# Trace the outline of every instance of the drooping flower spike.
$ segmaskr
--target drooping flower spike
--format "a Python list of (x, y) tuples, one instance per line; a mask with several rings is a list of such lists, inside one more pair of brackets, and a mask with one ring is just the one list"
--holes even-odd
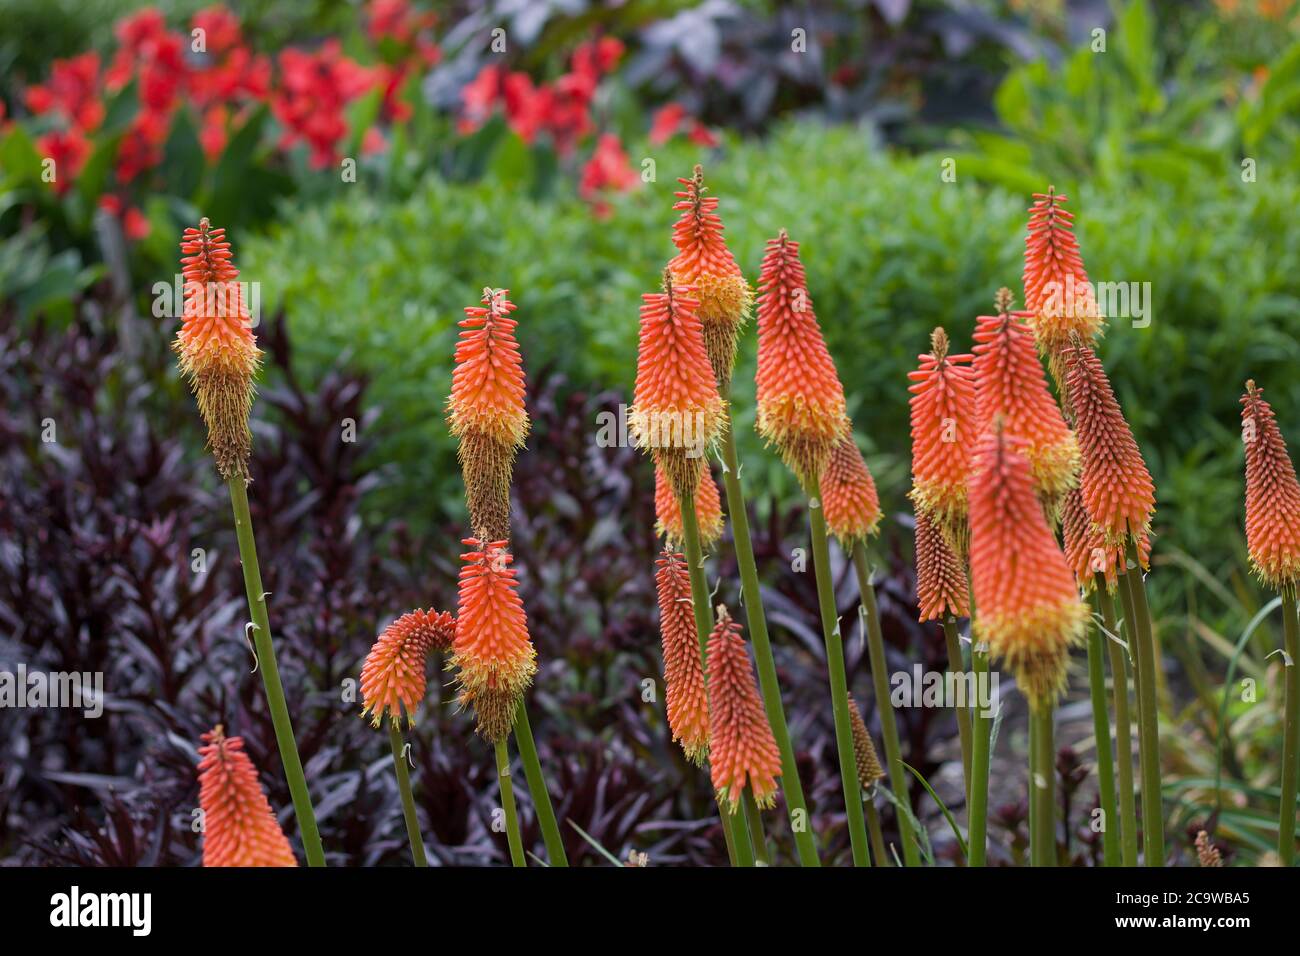
[(833, 447), (821, 480), (821, 501), (828, 530), (839, 540), (847, 552), (851, 552), (855, 543), (864, 542), (877, 531), (881, 517), (878, 494), (874, 480), (856, 443), (851, 434), (847, 434)]
[(1087, 616), (1072, 574), (1035, 495), (1028, 461), (1023, 452), (1024, 442), (1003, 429), (1000, 419), (979, 444), (970, 501), (971, 548), (970, 555), (971, 583), (976, 610), (975, 633), (978, 640), (988, 642), (991, 653), (1008, 666), (1033, 707), (1054, 702), (1064, 685), (1069, 648), (1081, 641)]
[[(695, 497), (695, 502), (701, 547), (706, 550), (712, 547), (721, 537), (724, 526), (719, 489), (707, 466), (706, 458), (697, 459), (701, 473)], [(662, 468), (655, 465), (655, 488), (656, 532), (665, 537), (667, 545), (671, 548), (684, 546), (685, 537), (680, 504), (672, 490)]]
[(750, 786), (756, 803), (765, 808), (773, 805), (777, 787), (776, 778), (781, 772), (780, 755), (756, 684), (752, 663), (738, 624), (732, 620), (724, 606), (719, 606), (716, 624), (708, 640), (706, 675), (710, 715), (709, 758), (712, 782), (720, 802), (727, 801), (731, 812), (736, 813), (746, 785)]
[(638, 446), (652, 452), (656, 462), (662, 468), (675, 495), (680, 499), (694, 494), (702, 473), (699, 463), (707, 449), (717, 441), (724, 419), (724, 407), (705, 348), (701, 323), (697, 314), (699, 301), (692, 297), (690, 288), (677, 285), (670, 271), (664, 270), (662, 293), (643, 294), (634, 400), (628, 423)]
[(673, 241), (679, 252), (667, 265), (677, 283), (690, 286), (699, 302), (697, 313), (702, 324), (704, 341), (720, 392), (724, 397), (729, 390), (737, 347), (737, 337), (749, 314), (752, 304), (752, 291), (733, 255), (725, 243), (721, 218), (717, 213), (718, 198), (705, 196), (702, 166), (696, 165), (691, 179), (678, 179), (685, 189), (674, 194), (678, 200), (673, 208), (683, 213), (673, 228)]
[(1241, 399), (1246, 483), (1246, 528), (1249, 557), (1256, 573), (1269, 586), (1279, 592), (1294, 595), (1300, 590), (1300, 487), (1293, 464), (1271, 406), (1262, 396), (1262, 390), (1251, 380), (1246, 383), (1246, 390)]
[(219, 472), (224, 479), (248, 475), (251, 435), (248, 423), (254, 391), (253, 380), (262, 362), (250, 318), (224, 229), (212, 229), (208, 218), (202, 218), (197, 229), (187, 227), (180, 242), (184, 301), (182, 325), (172, 346), (177, 355), (179, 368), (194, 392)]
[(915, 519), (915, 540), (919, 621), (941, 620), (946, 614), (958, 619), (969, 615), (969, 586), (964, 563), (954, 550), (947, 537), (927, 513), (918, 509)]
[(1026, 319), (1029, 313), (1010, 311), (1010, 293), (999, 292), (999, 315), (977, 317), (973, 368), (976, 385), (976, 414), (978, 431), (983, 436), (991, 430), (996, 419), (1000, 418), (1007, 433), (1023, 442), (1019, 452), (1028, 460), (1034, 487), (1048, 511), (1054, 513), (1063, 495), (1078, 482), (1079, 450), (1076, 438), (1065, 422), (1060, 407), (1050, 394)]
[(887, 775), (881, 764), (873, 741), (854, 697), (850, 694), (848, 700), (853, 746), (859, 782), (865, 793), (871, 794), (878, 782)]
[(920, 367), (909, 375), (913, 487), (910, 495), (918, 513), (924, 512), (948, 538), (958, 552), (964, 554), (967, 536), (966, 523), (968, 488), (977, 438), (975, 382), (969, 354), (949, 355), (949, 339), (941, 326), (931, 333), (932, 352), (919, 356)]
[(509, 316), (517, 308), (508, 298), (508, 290), (484, 288), (481, 307), (466, 307), (457, 346), (448, 411), (449, 430), (459, 443), (458, 448), (471, 523), (475, 536), (486, 541), (506, 540), (509, 536), (509, 495), (515, 456), (524, 443), (530, 426), (525, 407), (525, 380), (522, 359), (514, 332), (518, 322)]
[(1131, 430), (1123, 415), (1101, 363), (1091, 348), (1076, 339), (1074, 345), (1064, 351), (1069, 402), (1081, 455), (1080, 491), (1093, 529), (1100, 531), (1106, 547), (1115, 549), (1122, 555), (1130, 542), (1134, 545), (1145, 568), (1145, 551), (1149, 551), (1149, 528), (1155, 506), (1154, 485)]
[(448, 667), (457, 671), (458, 704), (475, 709), (478, 733), (494, 743), (505, 738), (512, 729), (517, 706), (536, 671), (536, 654), (529, 634), (525, 610), (517, 591), (516, 571), (508, 566), (513, 559), (502, 539), (485, 545), (470, 537), (461, 542), (471, 550), (462, 556), (455, 635)]
[(1089, 343), (1100, 333), (1104, 323), (1073, 232), (1073, 215), (1062, 207), (1069, 198), (1050, 187), (1046, 194), (1034, 194), (1025, 244), (1023, 280), (1025, 303), (1039, 347), (1048, 358), (1053, 375), (1058, 384), (1064, 384), (1062, 353), (1076, 336)]
[(687, 758), (701, 767), (707, 754), (709, 738), (709, 712), (704, 669), (693, 611), (688, 569), (683, 556), (666, 549), (657, 561), (656, 579), (666, 688), (667, 717), (673, 740), (681, 745)]
[(809, 493), (814, 494), (835, 444), (850, 432), (844, 392), (817, 321), (799, 254), (799, 244), (789, 238), (784, 228), (775, 239), (769, 240), (760, 275), (758, 304), (757, 411), (757, 431), (775, 448)]
[(360, 684), (363, 700), (362, 716), (369, 716), (373, 726), (379, 727), (385, 715), (400, 726), (404, 710), (408, 724), (414, 723), (414, 714), (424, 697), (426, 686), (425, 666), (430, 650), (448, 651), (452, 647), (456, 630), (456, 619), (448, 612), (417, 610), (402, 615), (386, 627), (372, 647), (362, 667)]
[(217, 725), (213, 730), (202, 735), (198, 773), (200, 788), (199, 800), (203, 818), (203, 866), (208, 867), (297, 867), (297, 861), (258, 780), (257, 772), (245, 751), (242, 737), (225, 737), (223, 726)]

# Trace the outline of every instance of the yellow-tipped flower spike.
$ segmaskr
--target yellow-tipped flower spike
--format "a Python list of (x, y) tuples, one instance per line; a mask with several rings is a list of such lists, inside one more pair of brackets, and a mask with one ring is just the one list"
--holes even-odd
[(970, 354), (950, 354), (947, 334), (941, 326), (931, 333), (932, 352), (919, 356), (920, 367), (909, 375), (913, 489), (909, 494), (919, 514), (925, 512), (945, 534), (956, 551), (964, 555), (968, 536), (966, 520), (968, 487), (978, 433), (976, 422), (976, 393)]
[(680, 744), (689, 761), (703, 766), (709, 742), (709, 711), (703, 662), (701, 658), (690, 589), (689, 573), (684, 558), (666, 548), (657, 562), (656, 577), (660, 632), (665, 674), (667, 717), (673, 740)]
[(847, 552), (851, 552), (856, 542), (863, 542), (877, 531), (881, 516), (878, 494), (874, 480), (853, 437), (850, 433), (834, 445), (821, 481), (822, 504), (828, 530), (838, 539)]
[(1248, 553), (1254, 570), (1267, 585), (1281, 593), (1296, 594), (1300, 589), (1300, 487), (1293, 464), (1271, 406), (1262, 396), (1262, 391), (1253, 380), (1246, 382), (1246, 391), (1241, 400), (1246, 483), (1245, 504)]
[[(701, 547), (707, 551), (720, 539), (724, 529), (724, 521), (719, 490), (704, 458), (699, 458), (701, 472), (695, 500)], [(685, 538), (680, 504), (673, 492), (662, 468), (656, 465), (655, 476), (656, 532), (664, 537), (669, 548), (684, 547)]]
[(198, 228), (186, 228), (181, 242), (184, 309), (182, 325), (172, 346), (177, 355), (180, 370), (192, 388), (209, 435), (209, 443), (221, 477), (248, 476), (251, 435), (248, 423), (254, 391), (253, 379), (260, 366), (261, 351), (257, 348), (242, 290), (224, 229), (211, 229), (208, 218), (202, 218)]
[(450, 613), (416, 610), (403, 615), (389, 625), (375, 642), (363, 665), (360, 682), (364, 706), (362, 716), (369, 715), (373, 726), (379, 727), (385, 714), (399, 726), (404, 710), (409, 724), (414, 724), (414, 713), (423, 699), (426, 687), (425, 665), (429, 652), (435, 649), (446, 651), (451, 650), (456, 630), (455, 620)]

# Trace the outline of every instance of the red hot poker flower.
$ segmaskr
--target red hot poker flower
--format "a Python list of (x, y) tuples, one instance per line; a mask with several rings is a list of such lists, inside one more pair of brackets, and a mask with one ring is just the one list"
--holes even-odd
[(1246, 393), (1241, 397), (1246, 481), (1246, 524), (1248, 551), (1254, 570), (1266, 584), (1280, 592), (1295, 594), (1300, 588), (1300, 488), (1292, 461), (1270, 405), (1252, 379), (1246, 383)]
[(969, 616), (969, 592), (966, 572), (962, 562), (941, 530), (923, 510), (916, 513), (915, 536), (919, 621), (938, 620), (949, 614), (956, 618)]
[(201, 735), (204, 745), (199, 748), (200, 762), (198, 766), (200, 807), (203, 815), (203, 866), (208, 867), (296, 867), (297, 863), (286, 837), (273, 813), (240, 737), (226, 738), (219, 724), (213, 731)]
[(919, 356), (920, 367), (909, 375), (912, 451), (913, 488), (910, 495), (919, 513), (925, 512), (961, 553), (965, 551), (968, 484), (973, 466), (973, 456), (977, 438), (975, 386), (970, 354), (949, 355), (949, 339), (943, 328), (936, 328), (931, 335), (932, 352)]
[(760, 275), (758, 304), (757, 431), (773, 445), (810, 494), (814, 494), (834, 445), (848, 432), (849, 426), (843, 389), (816, 318), (799, 254), (799, 246), (783, 230), (768, 244)]
[(863, 542), (877, 531), (881, 515), (881, 511), (875, 482), (852, 435), (847, 433), (832, 449), (821, 483), (821, 500), (828, 529), (849, 552), (857, 542)]
[[(701, 472), (695, 500), (701, 547), (707, 550), (721, 538), (724, 525), (720, 496), (716, 482), (707, 468), (705, 458), (699, 458)], [(672, 490), (662, 468), (655, 465), (655, 488), (656, 532), (664, 536), (669, 547), (683, 546), (685, 539), (680, 504)]]
[(385, 714), (399, 726), (404, 709), (409, 724), (414, 722), (414, 713), (423, 699), (426, 687), (425, 663), (429, 652), (434, 649), (447, 651), (451, 649), (456, 629), (456, 621), (450, 613), (418, 610), (403, 615), (389, 625), (375, 642), (363, 665), (360, 684), (364, 703), (362, 716), (370, 715), (373, 726), (379, 727)]
[(508, 566), (513, 559), (502, 540), (483, 545), (474, 537), (462, 541), (472, 551), (462, 555), (456, 629), (449, 667), (457, 670), (460, 706), (474, 706), (479, 734), (495, 743), (510, 733), (518, 704), (536, 672), (536, 654), (529, 635), (526, 614), (517, 590), (516, 571)]
[(727, 799), (732, 813), (736, 812), (747, 784), (751, 787), (755, 801), (761, 807), (772, 807), (777, 787), (775, 778), (781, 773), (780, 756), (756, 684), (751, 661), (738, 624), (731, 619), (725, 607), (719, 606), (717, 623), (708, 641), (706, 673), (710, 715), (709, 755), (712, 782), (720, 801)]
[(1072, 575), (1034, 493), (1028, 462), (1020, 450), (1024, 443), (998, 428), (984, 437), (979, 446), (970, 501), (971, 550), (970, 557), (971, 581), (977, 614), (975, 633), (1013, 672), (1019, 685), (1034, 707), (1053, 701), (1063, 688), (1069, 649), (1081, 640), (1087, 616)]
[(656, 576), (662, 649), (665, 673), (667, 716), (673, 740), (680, 743), (688, 759), (701, 766), (707, 753), (709, 737), (709, 712), (704, 670), (693, 612), (688, 569), (682, 556), (666, 549), (658, 560)]

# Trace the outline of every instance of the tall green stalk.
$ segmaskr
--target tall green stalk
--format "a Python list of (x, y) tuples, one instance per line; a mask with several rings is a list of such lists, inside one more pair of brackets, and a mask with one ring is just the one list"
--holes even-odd
[(1030, 782), (1032, 818), (1031, 829), (1031, 862), (1033, 866), (1048, 867), (1055, 866), (1057, 854), (1055, 827), (1056, 816), (1055, 793), (1054, 707), (1050, 703), (1044, 702), (1035, 707), (1031, 706), (1030, 720), (1033, 727), (1030, 768)]
[[(881, 722), (882, 735), (891, 790), (901, 804), (910, 805), (908, 776), (903, 766), (900, 743), (894, 711), (890, 700), (889, 685), (883, 638), (874, 588), (871, 582), (870, 566), (865, 546), (859, 541), (853, 548), (853, 560), (861, 597), (863, 624), (866, 630), (868, 651), (876, 703)], [(921, 865), (920, 853), (909, 831), (909, 824), (902, 813), (895, 810), (905, 866), (912, 867)]]
[[(1138, 848), (1136, 802), (1133, 773), (1131, 726), (1127, 675), (1126, 671), (1127, 655), (1123, 647), (1114, 639), (1106, 639), (1111, 668), (1115, 717), (1115, 750), (1118, 772), (1119, 817), (1118, 822), (1121, 845), (1121, 862), (1124, 867), (1136, 867), (1138, 860)], [(1106, 587), (1104, 577), (1097, 578), (1097, 595), (1104, 628), (1111, 634), (1117, 634), (1117, 620), (1113, 599)]]
[(739, 478), (739, 467), (733, 430), (729, 421), (724, 430), (722, 457), (728, 514), (732, 527), (737, 561), (740, 573), (744, 607), (766, 712), (780, 753), (782, 766), (781, 783), (799, 860), (802, 866), (820, 866), (818, 854), (780, 693), (780, 688), (764, 611), (743, 493)]
[(1112, 757), (1109, 713), (1107, 705), (1105, 682), (1105, 649), (1102, 643), (1107, 639), (1095, 625), (1090, 629), (1087, 647), (1087, 657), (1089, 669), (1089, 685), (1096, 745), (1098, 783), (1101, 809), (1103, 814), (1103, 862), (1106, 867), (1120, 866), (1121, 856), (1115, 785), (1115, 771)]
[[(702, 662), (707, 675), (707, 642), (713, 626), (713, 615), (707, 581), (704, 570), (695, 500), (692, 494), (679, 502), (682, 517), (683, 533), (692, 597), (692, 604)], [(729, 858), (732, 866), (754, 866), (753, 850), (745, 824), (715, 795), (723, 827)]]
[[(969, 789), (971, 777), (971, 741), (970, 700), (962, 704), (955, 704), (954, 707), (959, 734), (963, 769), (963, 780), (969, 800)], [(948, 657), (949, 671), (954, 675), (961, 675), (965, 669), (960, 641), (957, 631), (956, 620), (951, 614), (945, 613), (942, 620), (942, 624)]]
[(1164, 846), (1161, 795), (1160, 762), (1156, 676), (1158, 664), (1155, 657), (1149, 609), (1140, 567), (1134, 563), (1121, 578), (1129, 594), (1124, 608), (1132, 617), (1129, 638), (1135, 650), (1139, 732), (1139, 754), (1142, 782), (1141, 788), (1144, 865), (1150, 867), (1164, 866)]
[(278, 670), (254, 537), (245, 479), (237, 474), (227, 481), (232, 504), (244, 581), (254, 631), (253, 640), (278, 747), (300, 830), (308, 866), (325, 866), (325, 857)]
[[(977, 701), (972, 716), (972, 748), (968, 811), (968, 866), (981, 867), (986, 866), (987, 844), (987, 812), (992, 718), (984, 715), (984, 702), (991, 707), (997, 703), (990, 696), (987, 701)], [(988, 687), (989, 661), (988, 653), (972, 641), (972, 669), (976, 676), (977, 692), (982, 696), (984, 689)]]
[(827, 658), (838, 757), (854, 866), (870, 866), (870, 861), (861, 790), (853, 744), (843, 646), (832, 584), (826, 524), (820, 500), (820, 489), (814, 489), (816, 496), (809, 503), (814, 568)]
[(743, 810), (753, 849), (756, 864), (770, 865), (771, 861), (765, 832), (760, 811), (753, 796), (752, 788), (746, 787), (743, 797)]
[(530, 795), (534, 805), (546, 847), (550, 866), (555, 867), (568, 867), (567, 857), (548, 789), (541, 768), (524, 698), (520, 697), (513, 729), (524, 769)]
[(507, 837), (512, 866), (517, 867), (526, 866), (519, 822), (511, 778), (506, 737), (495, 743), (496, 764), (503, 810), (507, 829)]
[(1283, 671), (1285, 686), (1284, 710), (1285, 714), (1278, 852), (1281, 865), (1288, 868), (1294, 865), (1295, 849), (1297, 785), (1300, 760), (1300, 624), (1297, 620), (1297, 605), (1294, 593), (1289, 590), (1283, 592), (1284, 638), (1285, 657)]
[(394, 718), (390, 716), (387, 722), (389, 738), (408, 837), (410, 842), (415, 867), (428, 867), (423, 840), (419, 829), (418, 818), (414, 801), (401, 733)]
[(875, 804), (874, 792), (865, 794), (866, 800), (865, 805), (866, 817), (874, 866), (889, 867), (891, 863), (884, 841), (879, 812)]

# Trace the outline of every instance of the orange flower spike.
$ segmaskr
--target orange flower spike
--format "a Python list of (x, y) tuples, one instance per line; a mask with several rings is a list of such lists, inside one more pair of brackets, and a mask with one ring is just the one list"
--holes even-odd
[[(710, 471), (706, 470), (705, 458), (698, 459), (701, 472), (695, 500), (701, 547), (708, 550), (721, 538), (724, 526), (719, 489)], [(656, 533), (664, 536), (669, 547), (684, 546), (685, 537), (681, 517), (680, 505), (670, 486), (662, 468), (656, 465), (655, 480)]]
[(854, 697), (850, 694), (848, 700), (853, 747), (860, 785), (868, 795), (873, 794), (876, 784), (887, 775), (880, 761), (876, 748)]
[(212, 229), (208, 219), (202, 218), (197, 229), (187, 227), (180, 242), (184, 301), (182, 325), (172, 346), (177, 355), (179, 368), (194, 392), (202, 418), (208, 430), (209, 442), (221, 477), (228, 479), (237, 475), (247, 477), (251, 438), (248, 423), (254, 392), (253, 380), (259, 368), (262, 354), (258, 348), (224, 229)]
[(798, 253), (799, 247), (782, 229), (777, 238), (769, 240), (760, 275), (758, 305), (757, 432), (773, 445), (810, 494), (814, 493), (833, 447), (849, 430), (844, 391), (820, 329), (806, 285), (805, 272)]
[(1064, 554), (1080, 589), (1089, 594), (1096, 589), (1096, 575), (1103, 575), (1108, 590), (1113, 591), (1117, 584), (1117, 550), (1113, 547), (1107, 547), (1103, 533), (1093, 525), (1083, 500), (1082, 491), (1076, 487), (1068, 492), (1061, 505), (1060, 515)]
[(1296, 593), (1300, 588), (1300, 488), (1291, 458), (1271, 407), (1253, 381), (1248, 381), (1242, 400), (1243, 441), (1245, 448), (1246, 502), (1246, 528), (1249, 557), (1256, 573), (1267, 585), (1280, 592)]
[(666, 549), (657, 561), (656, 577), (666, 689), (667, 717), (673, 740), (680, 743), (689, 761), (702, 766), (707, 754), (709, 738), (709, 711), (704, 670), (693, 612), (688, 569), (682, 556)]
[(404, 709), (409, 724), (414, 722), (413, 715), (424, 697), (426, 686), (425, 664), (429, 652), (434, 649), (447, 651), (452, 648), (457, 623), (451, 613), (417, 610), (403, 615), (391, 623), (377, 639), (363, 664), (360, 683), (364, 706), (362, 716), (369, 715), (373, 726), (379, 727), (386, 713), (399, 726)]
[(455, 355), (455, 365), (448, 408), (448, 427), (457, 441), (471, 523), (476, 535), (483, 540), (506, 540), (509, 535), (509, 493), (515, 456), (528, 434), (529, 422), (525, 407), (525, 379), (520, 351), (513, 331), (519, 323), (508, 316), (517, 308), (508, 298), (508, 290), (485, 288), (482, 297), (483, 307), (466, 307)]
[(717, 622), (709, 638), (707, 648), (707, 683), (710, 717), (709, 756), (712, 782), (720, 800), (727, 799), (732, 813), (736, 812), (746, 785), (750, 785), (756, 804), (765, 808), (773, 805), (777, 787), (776, 778), (781, 772), (780, 756), (757, 687), (750, 658), (738, 624), (731, 619), (725, 607), (719, 605)]
[(208, 867), (297, 867), (297, 861), (260, 785), (256, 770), (245, 752), (242, 737), (225, 737), (222, 725), (203, 735), (198, 772), (200, 788), (199, 802), (203, 817), (203, 866)]
[(1023, 281), (1026, 310), (1032, 315), (1031, 321), (1039, 347), (1048, 358), (1057, 383), (1063, 382), (1061, 355), (1074, 336), (1079, 336), (1089, 343), (1100, 333), (1103, 323), (1073, 230), (1073, 215), (1062, 207), (1068, 198), (1049, 187), (1047, 194), (1034, 194), (1025, 243)]
[(939, 620), (947, 613), (957, 618), (969, 616), (969, 589), (966, 571), (962, 561), (954, 551), (944, 533), (924, 511), (918, 511), (916, 515), (915, 536), (919, 621)]
[(1000, 416), (1007, 432), (1025, 442), (1021, 452), (1028, 460), (1035, 489), (1049, 510), (1054, 510), (1065, 493), (1078, 482), (1079, 450), (1077, 441), (1048, 389), (1042, 366), (1033, 344), (1032, 334), (1025, 323), (1028, 313), (1009, 311), (1009, 293), (999, 295), (1000, 315), (977, 317), (973, 368), (976, 385), (976, 421), (979, 434), (986, 434)]
[(1148, 536), (1151, 518), (1155, 508), (1154, 485), (1131, 430), (1121, 411), (1101, 362), (1089, 346), (1078, 344), (1064, 352), (1069, 400), (1081, 453), (1080, 486), (1084, 505), (1095, 529), (1101, 532), (1106, 546), (1123, 553), (1130, 541), (1136, 544), (1141, 558), (1141, 542)]
[(676, 284), (669, 270), (664, 270), (664, 292), (643, 295), (636, 380), (629, 425), (637, 444), (653, 453), (657, 464), (661, 465), (675, 495), (681, 498), (694, 493), (701, 474), (700, 463), (707, 448), (717, 440), (722, 426), (724, 408), (705, 347), (701, 323), (697, 315), (698, 301), (690, 295), (691, 289)]
[(1088, 612), (1080, 598), (1072, 573), (1034, 494), (1029, 464), (1022, 452), (1023, 442), (997, 427), (979, 443), (970, 500), (971, 551), (970, 556), (971, 582), (977, 614), (974, 633), (1011, 669), (1032, 706), (1053, 701), (1064, 687), (1069, 648), (1081, 641)]
[(674, 194), (678, 200), (673, 208), (683, 213), (673, 228), (673, 241), (679, 252), (669, 263), (668, 268), (678, 283), (690, 285), (699, 301), (698, 315), (701, 321), (706, 348), (720, 392), (724, 395), (728, 392), (736, 353), (738, 335), (752, 308), (752, 291), (733, 255), (725, 243), (721, 218), (717, 213), (718, 198), (705, 196), (702, 167), (696, 164), (692, 179), (678, 179), (685, 189)]
[(975, 382), (969, 354), (950, 355), (948, 336), (942, 328), (936, 328), (931, 335), (932, 352), (919, 356), (920, 367), (909, 375), (912, 451), (913, 488), (910, 495), (919, 513), (924, 511), (963, 552), (966, 535), (967, 496), (977, 435)]
[(457, 669), (458, 703), (463, 707), (472, 705), (476, 713), (478, 733), (494, 743), (504, 738), (512, 728), (517, 705), (536, 672), (536, 655), (528, 630), (526, 614), (517, 590), (516, 571), (508, 566), (513, 559), (502, 540), (483, 545), (471, 537), (461, 542), (472, 550), (462, 556), (455, 635), (448, 667)]
[(877, 531), (881, 516), (878, 495), (874, 480), (852, 435), (848, 434), (832, 448), (820, 485), (825, 519), (829, 531), (836, 536), (847, 551), (851, 551), (856, 542), (863, 542)]

